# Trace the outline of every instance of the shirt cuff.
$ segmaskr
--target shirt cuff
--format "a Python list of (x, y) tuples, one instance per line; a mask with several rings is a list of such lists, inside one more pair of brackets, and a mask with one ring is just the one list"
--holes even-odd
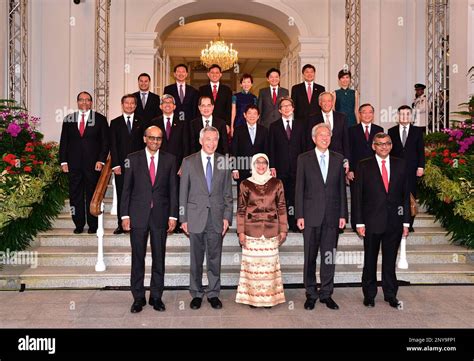
[(365, 229), (365, 224), (356, 224), (356, 228), (360, 228), (364, 227)]
[(113, 170), (120, 167), (120, 165), (116, 166), (111, 169)]
[(417, 170), (424, 170), (424, 168), (420, 167), (418, 167)]
[(63, 166), (64, 165), (68, 165), (68, 163), (67, 162), (63, 162), (59, 165)]
[(409, 228), (410, 226), (410, 224), (408, 223), (403, 223), (403, 227)]
[(238, 172), (238, 170), (232, 170), (232, 172)]
[(105, 163), (100, 161), (99, 162), (103, 165), (105, 165)]
[(131, 216), (122, 216), (121, 218), (122, 220), (127, 219), (131, 218), (129, 217)]
[(169, 220), (176, 220), (177, 222), (177, 218), (175, 217), (169, 217)]

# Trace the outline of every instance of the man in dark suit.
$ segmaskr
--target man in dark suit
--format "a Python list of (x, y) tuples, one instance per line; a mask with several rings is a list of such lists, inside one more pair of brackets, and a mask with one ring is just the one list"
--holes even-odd
[(201, 149), (199, 138), (201, 129), (207, 126), (211, 126), (217, 129), (219, 133), (217, 152), (224, 155), (228, 153), (228, 139), (227, 135), (226, 124), (224, 120), (214, 115), (214, 102), (211, 96), (201, 96), (198, 101), (198, 106), (200, 114), (199, 116), (191, 121), (190, 128), (190, 153), (195, 153)]
[(380, 246), (382, 246), (382, 287), (385, 301), (396, 308), (400, 305), (397, 298), (398, 284), (395, 270), (397, 254), (402, 235), (408, 237), (410, 216), (409, 203), (409, 194), (405, 161), (389, 155), (392, 148), (392, 142), (390, 136), (384, 133), (379, 133), (374, 136), (373, 145), (375, 156), (361, 161), (358, 166), (355, 181), (355, 191), (353, 195), (355, 203), (355, 211), (354, 218), (359, 236), (364, 237), (364, 265), (362, 279), (362, 286), (364, 297), (363, 305), (374, 308), (377, 291), (377, 262)]
[[(398, 108), (398, 113), (399, 125), (392, 127), (388, 131), (393, 143), (393, 147), (390, 154), (396, 157), (404, 159), (406, 163), (409, 191), (416, 198), (417, 192), (416, 188), (417, 184), (417, 177), (423, 176), (425, 164), (425, 151), (424, 144), (423, 129), (412, 124), (412, 109), (408, 105), (404, 105)], [(414, 217), (411, 217), (410, 224), (410, 231), (414, 231), (413, 227)]]
[(349, 168), (350, 150), (346, 114), (334, 111), (333, 112), (334, 96), (331, 92), (324, 92), (319, 95), (319, 104), (321, 109), (322, 110), (309, 118), (306, 130), (307, 136), (307, 150), (311, 150), (314, 149), (314, 143), (311, 135), (313, 127), (317, 124), (322, 123), (326, 123), (330, 125), (331, 131), (331, 140), (329, 148), (332, 151), (343, 155), (345, 162), (345, 166), (348, 172)]
[(325, 87), (314, 82), (315, 78), (316, 70), (314, 66), (310, 64), (305, 64), (302, 69), (302, 72), (304, 80), (303, 82), (292, 87), (291, 96), (294, 102), (295, 112), (295, 116), (297, 119), (307, 121), (309, 117), (313, 116), (321, 111), (318, 100), (319, 94), (325, 91)]
[(144, 283), (145, 271), (145, 261), (148, 238), (150, 236), (152, 255), (152, 265), (149, 303), (156, 311), (165, 311), (165, 306), (162, 300), (164, 286), (165, 256), (167, 232), (172, 232), (175, 227), (178, 214), (177, 172), (175, 157), (168, 153), (159, 150), (164, 135), (158, 127), (152, 126), (145, 131), (144, 141), (147, 148), (129, 155), (126, 161), (128, 165), (125, 169), (125, 175), (121, 210), (122, 226), (124, 230), (129, 231), (132, 250), (131, 283), (131, 289), (134, 301), (131, 307), (131, 313), (141, 312), (146, 303)]
[[(183, 159), (179, 198), (180, 212), (180, 219), (183, 231), (190, 236), (190, 293), (193, 298), (190, 305), (193, 310), (201, 307), (202, 299), (206, 293), (212, 308), (217, 309), (223, 308), (219, 298), (221, 283), (220, 275), (223, 237), (232, 223), (233, 201), (230, 169), (226, 162), (224, 157), (216, 152), (219, 134), (216, 128), (209, 126), (201, 130), (199, 139), (202, 146), (202, 150)], [(207, 266), (208, 286), (206, 291), (202, 284), (203, 263), (205, 253), (207, 257)]]
[(171, 94), (175, 100), (175, 104), (176, 106), (174, 112), (176, 119), (181, 121), (185, 121), (188, 126), (192, 119), (194, 119), (197, 115), (198, 91), (190, 85), (186, 84), (186, 79), (188, 75), (188, 67), (184, 64), (179, 64), (174, 67), (174, 76), (176, 80), (176, 84), (167, 85), (164, 89), (164, 94)]
[(235, 158), (236, 166), (232, 173), (233, 178), (237, 181), (237, 190), (239, 195), (240, 189), (240, 183), (249, 177), (251, 168), (250, 163), (253, 155), (259, 153), (268, 154), (268, 130), (264, 126), (257, 124), (259, 117), (259, 110), (257, 106), (249, 103), (244, 112), (244, 117), (246, 120), (246, 124), (236, 127), (232, 141), (232, 149), (231, 153)]
[(110, 140), (111, 166), (114, 173), (116, 193), (117, 193), (117, 207), (118, 227), (114, 230), (113, 234), (120, 234), (124, 233), (122, 226), (122, 222), (120, 214), (121, 203), (121, 199), (123, 187), (125, 167), (125, 160), (128, 154), (135, 152), (144, 148), (143, 135), (144, 130), (143, 123), (139, 118), (135, 116), (134, 112), (136, 108), (136, 97), (132, 94), (127, 94), (122, 97), (121, 102), (123, 114), (111, 121), (110, 128)]
[(279, 119), (281, 115), (278, 110), (279, 99), (284, 96), (289, 96), (289, 90), (279, 86), (280, 80), (280, 69), (272, 68), (267, 71), (266, 76), (268, 82), (270, 86), (259, 91), (258, 100), (258, 106), (260, 113), (260, 118), (259, 123), (267, 128), (275, 121)]
[(59, 152), (60, 163), (63, 172), (68, 173), (69, 185), (69, 196), (72, 218), (75, 225), (74, 234), (82, 234), (86, 221), (87, 213), (88, 234), (97, 233), (98, 223), (98, 218), (90, 214), (90, 205), (102, 168), (106, 161), (109, 151), (109, 129), (107, 119), (101, 114), (91, 110), (92, 104), (92, 97), (88, 92), (82, 91), (77, 96), (78, 111), (68, 115), (64, 118), (61, 132)]
[[(345, 173), (343, 165), (343, 156), (338, 153), (328, 150), (331, 140), (331, 130), (328, 124), (320, 123), (312, 128), (313, 141), (317, 148), (301, 154), (298, 158), (298, 163), (296, 185), (296, 215), (298, 228), (303, 231), (304, 243), (304, 284), (306, 291), (306, 301), (303, 307), (308, 310), (314, 309), (315, 303), (319, 297), (321, 303), (325, 303), (328, 308), (335, 309), (339, 308), (332, 296), (334, 285), (335, 259), (339, 230), (344, 228), (348, 215), (345, 182)], [(316, 261), (319, 249), (321, 256), (320, 270), (321, 286), (317, 291), (316, 270)]]
[(296, 119), (293, 114), (294, 110), (293, 101), (290, 97), (281, 97), (279, 104), (279, 110), (281, 114), (281, 118), (277, 121), (272, 123), (269, 130), (269, 155), (271, 172), (273, 176), (278, 178), (283, 182), (287, 206), (289, 229), (294, 232), (298, 231), (296, 224), (294, 207), (297, 164), (297, 157), (306, 150), (305, 145), (305, 122)]
[(210, 80), (210, 83), (199, 88), (199, 96), (207, 96), (212, 98), (214, 103), (214, 110), (213, 115), (217, 118), (223, 119), (225, 121), (227, 128), (227, 134), (230, 130), (232, 106), (232, 90), (227, 86), (219, 82), (222, 76), (221, 66), (213, 64), (208, 70), (207, 74)]
[(137, 107), (135, 111), (136, 115), (144, 122), (148, 122), (152, 119), (162, 114), (159, 106), (160, 104), (160, 97), (156, 94), (150, 91), (150, 84), (151, 80), (150, 75), (146, 73), (143, 73), (138, 76), (138, 81), (139, 91), (134, 93), (137, 100)]
[[(374, 107), (370, 104), (366, 103), (361, 105), (359, 108), (359, 115), (360, 123), (350, 127), (348, 132), (349, 136), (350, 151), (349, 154), (349, 171), (347, 175), (349, 181), (351, 194), (352, 196), (354, 193), (354, 182), (357, 166), (362, 159), (368, 158), (374, 156), (374, 151), (372, 147), (373, 139), (376, 134), (384, 131), (383, 128), (373, 123), (374, 117)], [(354, 231), (356, 231), (354, 220), (354, 200), (351, 196), (351, 226)]]

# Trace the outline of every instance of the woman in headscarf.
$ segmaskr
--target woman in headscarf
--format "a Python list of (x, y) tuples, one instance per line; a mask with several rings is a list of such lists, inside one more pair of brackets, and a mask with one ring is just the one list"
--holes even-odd
[(268, 157), (261, 152), (253, 156), (251, 162), (252, 175), (241, 183), (237, 214), (237, 231), (242, 249), (242, 256), (240, 278), (235, 302), (246, 304), (253, 308), (258, 307), (270, 308), (285, 301), (279, 258), (279, 247), (286, 239), (288, 230), (287, 217), (283, 185), (281, 181), (271, 176)]

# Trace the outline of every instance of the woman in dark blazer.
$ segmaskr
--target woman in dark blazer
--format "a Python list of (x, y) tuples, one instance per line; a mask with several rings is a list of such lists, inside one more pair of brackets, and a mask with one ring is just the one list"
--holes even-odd
[(241, 183), (237, 216), (237, 231), (242, 249), (242, 257), (240, 277), (236, 298), (236, 302), (246, 304), (253, 308), (258, 307), (264, 307), (269, 308), (275, 305), (286, 302), (284, 293), (279, 260), (279, 246), (285, 241), (288, 230), (286, 207), (283, 185), (279, 179), (273, 178), (270, 174), (268, 157), (262, 153), (253, 155), (251, 163), (252, 175)]

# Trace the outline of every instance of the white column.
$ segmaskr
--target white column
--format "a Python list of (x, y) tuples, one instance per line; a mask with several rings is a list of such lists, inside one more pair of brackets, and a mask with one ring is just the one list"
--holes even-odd
[[(150, 74), (153, 82), (154, 76), (154, 59), (156, 52), (154, 44), (157, 34), (154, 32), (144, 32), (140, 33), (125, 33), (125, 66), (130, 70), (125, 75), (125, 88), (127, 92), (133, 92), (137, 90), (137, 79), (139, 74), (144, 72)], [(153, 89), (154, 85), (152, 83), (151, 88)]]
[(311, 64), (315, 66), (316, 70), (316, 75), (315, 82), (328, 88), (329, 84), (329, 64), (328, 60), (329, 56), (329, 37), (315, 37), (307, 38), (299, 37), (299, 63), (298, 76), (295, 83), (301, 82), (303, 78), (302, 77), (301, 68), (306, 64)]

